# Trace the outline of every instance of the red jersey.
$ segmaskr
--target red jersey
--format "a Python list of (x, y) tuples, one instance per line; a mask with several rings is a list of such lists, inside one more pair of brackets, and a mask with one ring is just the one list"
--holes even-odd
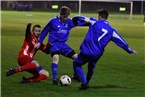
[(27, 37), (26, 36), (21, 50), (19, 54), (19, 55), (23, 55), (22, 54), (30, 57), (33, 58), (38, 49), (34, 48), (34, 44), (38, 43), (38, 39), (33, 35), (35, 34), (29, 34)]

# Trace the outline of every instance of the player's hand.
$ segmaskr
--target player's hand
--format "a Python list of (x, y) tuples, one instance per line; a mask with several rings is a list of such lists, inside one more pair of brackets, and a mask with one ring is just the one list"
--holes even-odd
[(26, 25), (32, 25), (32, 23), (31, 22), (27, 22)]
[(78, 17), (73, 17), (72, 20), (75, 26), (79, 25), (78, 24)]
[(137, 54), (137, 53), (134, 49), (132, 54)]
[(38, 48), (37, 49), (40, 47), (40, 43), (36, 43), (35, 45), (34, 43), (34, 48)]

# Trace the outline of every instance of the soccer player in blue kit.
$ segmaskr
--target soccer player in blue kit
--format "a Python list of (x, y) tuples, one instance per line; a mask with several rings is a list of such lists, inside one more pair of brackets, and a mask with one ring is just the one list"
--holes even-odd
[[(69, 46), (66, 43), (66, 42), (68, 39), (70, 31), (73, 27), (75, 27), (75, 25), (73, 23), (72, 19), (68, 18), (68, 17), (70, 14), (70, 9), (68, 7), (64, 6), (62, 6), (60, 10), (60, 15), (56, 16), (56, 17), (51, 19), (42, 31), (40, 35), (40, 37), (38, 45), (35, 46), (38, 48), (39, 48), (40, 44), (41, 44), (48, 33), (49, 31), (48, 42), (52, 44), (52, 48), (51, 46), (50, 51), (52, 58), (52, 64), (51, 64), (53, 79), (53, 84), (57, 85), (58, 84), (57, 80), (58, 66), (59, 58), (59, 54), (61, 54), (69, 58), (73, 59), (77, 57), (77, 55), (73, 49)], [(74, 73), (73, 79), (79, 80), (78, 75), (77, 77), (75, 70)]]
[[(103, 55), (104, 49), (109, 42), (112, 41), (120, 47), (124, 49), (126, 51), (131, 54), (135, 54), (136, 52), (136, 51), (131, 49), (123, 38), (119, 34), (115, 29), (110, 26), (107, 20), (108, 18), (108, 11), (101, 9), (103, 10), (98, 11), (98, 20), (97, 20), (93, 18), (89, 18), (82, 16), (77, 16), (73, 18), (73, 22), (77, 25), (78, 22), (87, 22), (85, 23), (89, 25), (89, 27), (88, 31), (80, 47), (80, 53), (79, 53), (77, 58), (75, 59), (73, 63), (75, 67), (76, 71), (80, 78), (82, 83), (81, 85), (82, 86), (78, 88), (81, 90), (84, 90), (90, 87), (88, 86), (90, 79), (91, 79), (94, 72), (94, 70), (96, 66), (96, 64), (100, 57)], [(86, 64), (84, 63), (88, 63), (88, 70), (87, 75), (86, 77), (83, 68), (82, 70), (82, 65)]]

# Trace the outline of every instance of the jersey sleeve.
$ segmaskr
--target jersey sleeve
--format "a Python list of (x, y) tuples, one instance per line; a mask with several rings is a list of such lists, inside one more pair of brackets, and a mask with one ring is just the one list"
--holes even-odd
[(31, 37), (30, 38), (31, 34), (31, 23), (29, 23), (26, 28), (25, 37), (27, 42), (28, 41), (29, 41)]
[(133, 53), (133, 50), (131, 48), (130, 49), (128, 45), (121, 35), (120, 36), (116, 30), (113, 30), (112, 39), (111, 40), (117, 45), (129, 53)]
[(42, 43), (48, 33), (49, 31), (50, 33), (51, 26), (51, 22), (50, 20), (46, 26), (45, 26), (40, 35), (39, 39), (39, 43)]
[(44, 51), (46, 49), (46, 45), (44, 45), (43, 42), (40, 46), (39, 50)]
[(47, 45), (44, 45), (43, 42), (40, 46), (39, 50), (40, 50), (45, 53), (48, 54), (50, 53), (50, 49), (52, 46), (52, 44), (51, 43), (47, 43)]
[(72, 18), (73, 22), (76, 26), (88, 26), (92, 24), (92, 25), (97, 21), (93, 18), (89, 18), (84, 16), (76, 16)]

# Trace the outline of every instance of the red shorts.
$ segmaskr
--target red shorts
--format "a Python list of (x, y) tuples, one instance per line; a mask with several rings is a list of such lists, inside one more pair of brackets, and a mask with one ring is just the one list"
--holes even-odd
[[(28, 56), (24, 55), (19, 55), (18, 60), (18, 64), (21, 66), (23, 66), (27, 64), (31, 63), (32, 59), (33, 61), (34, 59)], [(36, 74), (40, 73), (36, 70), (38, 69), (31, 69), (26, 71), (32, 74)]]
[(33, 59), (31, 57), (24, 55), (19, 55), (18, 59), (18, 63), (21, 67), (22, 66), (28, 63), (32, 63), (31, 62)]

